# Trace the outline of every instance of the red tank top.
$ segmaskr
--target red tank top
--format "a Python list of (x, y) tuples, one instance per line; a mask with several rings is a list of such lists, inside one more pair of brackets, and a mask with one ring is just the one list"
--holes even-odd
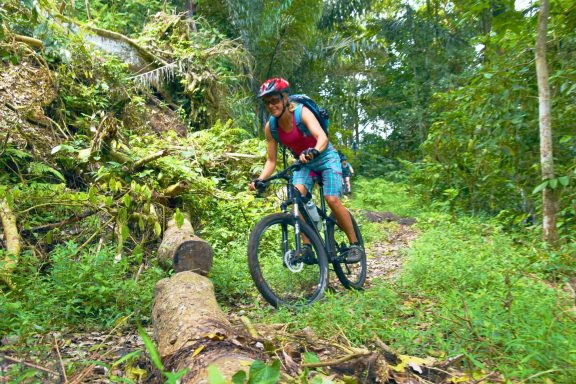
[(315, 148), (317, 141), (311, 134), (309, 136), (305, 137), (302, 133), (297, 127), (295, 118), (292, 112), (292, 121), (293, 119), (292, 129), (288, 132), (283, 131), (279, 126), (278, 129), (278, 135), (281, 142), (287, 147), (292, 150), (295, 154), (299, 156), (303, 151), (309, 148)]

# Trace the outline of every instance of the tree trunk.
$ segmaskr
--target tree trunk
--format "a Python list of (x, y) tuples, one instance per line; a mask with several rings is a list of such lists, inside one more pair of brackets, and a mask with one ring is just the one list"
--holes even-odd
[(86, 11), (87, 18), (90, 22), (91, 18), (92, 20), (90, 8), (90, 4), (89, 0), (85, 0), (85, 3)]
[(181, 379), (180, 383), (208, 383), (206, 367), (210, 364), (217, 367), (228, 380), (238, 371), (242, 369), (248, 371), (250, 363), (258, 357), (255, 352), (245, 347), (237, 340), (237, 336), (215, 299), (213, 286), (209, 278), (187, 271), (159, 281), (155, 288), (155, 299), (152, 311), (152, 317), (155, 338), (158, 344), (158, 351), (166, 370), (178, 371), (189, 367), (189, 372)]
[(189, 219), (185, 218), (181, 227), (178, 227), (174, 219), (170, 220), (158, 250), (158, 258), (160, 265), (166, 268), (172, 267), (175, 272), (191, 271), (206, 276), (211, 269), (213, 261), (213, 249), (209, 243), (194, 235), (194, 231)]
[(0, 270), (0, 277), (10, 288), (14, 288), (10, 277), (14, 269), (16, 268), (20, 254), (21, 246), (20, 237), (16, 223), (16, 219), (6, 198), (2, 197), (0, 200), (0, 217), (3, 228), (7, 251), (2, 262)]
[[(547, 26), (549, 14), (549, 0), (541, 0), (536, 44), (536, 57), (535, 57), (539, 99), (539, 119), (540, 141), (540, 148), (542, 175), (542, 180), (550, 180), (554, 178), (553, 148), (552, 139), (551, 116), (551, 107), (549, 83), (548, 69), (546, 59), (546, 44)], [(543, 191), (543, 226), (544, 238), (548, 243), (552, 244), (556, 243), (558, 236), (556, 228), (556, 214), (558, 207), (558, 200), (556, 192), (548, 186)]]

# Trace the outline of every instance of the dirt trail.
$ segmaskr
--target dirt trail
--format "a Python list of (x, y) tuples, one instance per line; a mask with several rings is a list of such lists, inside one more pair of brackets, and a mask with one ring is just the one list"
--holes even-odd
[(404, 224), (399, 224), (391, 233), (389, 238), (374, 243), (367, 247), (367, 266), (368, 272), (366, 286), (368, 289), (374, 280), (379, 279), (391, 280), (396, 278), (399, 274), (403, 263), (404, 251), (409, 248), (411, 242), (418, 237), (418, 232), (414, 227)]

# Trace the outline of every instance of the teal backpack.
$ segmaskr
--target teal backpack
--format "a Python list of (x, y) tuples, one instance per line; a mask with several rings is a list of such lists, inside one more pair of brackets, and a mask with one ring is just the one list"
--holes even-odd
[[(301, 120), (302, 106), (306, 106), (314, 115), (328, 137), (328, 130), (330, 122), (329, 119), (330, 116), (328, 111), (320, 107), (308, 96), (304, 94), (289, 95), (289, 101), (299, 104), (293, 113), (296, 120), (296, 124), (301, 133), (306, 137), (310, 135), (310, 131)], [(278, 125), (275, 117), (273, 115), (269, 120), (270, 133), (275, 140), (285, 149), (285, 146), (280, 141), (278, 131)]]

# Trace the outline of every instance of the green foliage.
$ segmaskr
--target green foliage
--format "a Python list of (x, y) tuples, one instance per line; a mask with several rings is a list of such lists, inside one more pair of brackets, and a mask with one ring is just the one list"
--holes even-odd
[[(259, 360), (255, 360), (250, 366), (248, 376), (244, 370), (241, 370), (234, 374), (230, 383), (237, 384), (274, 384), (278, 382), (280, 378), (280, 360), (274, 360), (269, 365)], [(228, 384), (224, 377), (217, 367), (210, 365), (208, 368), (209, 384)]]
[(454, 326), (467, 329), (451, 341), (451, 347), (470, 351), (469, 345), (474, 344), (474, 353), (502, 365), (502, 370), (512, 377), (525, 377), (545, 371), (552, 367), (558, 370), (554, 375), (556, 382), (568, 382), (573, 373), (574, 359), (568, 351), (574, 348), (574, 336), (571, 315), (564, 311), (569, 299), (561, 290), (554, 289), (542, 281), (542, 264), (536, 263), (542, 255), (516, 249), (508, 237), (493, 225), (480, 223), (476, 220), (460, 219), (454, 223), (440, 222), (430, 217), (433, 227), (424, 234), (413, 247), (403, 280), (407, 289), (414, 294), (425, 295), (443, 307), (437, 317), (451, 319), (455, 322)]
[[(537, 90), (532, 51), (525, 48), (534, 45), (534, 25), (536, 15), (524, 16), (510, 9), (494, 18), (493, 29), (484, 51), (485, 59), (481, 65), (470, 68), (457, 79), (458, 87), (434, 94), (432, 106), (434, 117), (428, 136), (421, 147), (425, 155), (424, 160), (411, 166), (412, 182), (428, 198), (442, 200), (449, 194), (451, 208), (462, 208), (476, 212), (496, 214), (509, 225), (531, 224), (536, 222), (541, 202), (539, 195), (530, 193), (546, 186), (555, 187), (561, 199), (561, 233), (570, 240), (575, 225), (572, 204), (574, 193), (573, 173), (574, 165), (573, 128), (569, 122), (575, 120), (571, 91), (576, 75), (567, 63), (574, 59), (575, 49), (574, 29), (568, 30), (576, 21), (573, 16), (566, 13), (555, 14), (551, 19), (551, 30), (555, 30), (553, 44), (549, 45), (550, 81), (553, 96), (552, 105), (555, 158), (557, 177), (542, 184), (540, 173), (537, 100)], [(477, 10), (472, 10), (465, 16), (471, 19)], [(560, 1), (557, 5), (562, 10), (568, 5)]]
[(251, 92), (247, 86), (247, 81), (251, 76), (253, 59), (249, 52), (238, 42), (229, 39), (204, 19), (186, 20), (177, 15), (159, 13), (145, 28), (139, 38), (148, 46), (164, 53), (166, 61), (173, 64), (178, 63), (179, 69), (172, 65), (165, 68), (168, 74), (177, 74), (177, 78), (171, 81), (171, 76), (166, 76), (164, 88), (169, 92), (172, 102), (178, 104), (187, 117), (191, 127), (196, 130), (209, 128), (219, 120), (235, 119), (240, 127), (252, 131), (254, 124), (254, 118)]
[(410, 216), (417, 215), (419, 210), (418, 206), (420, 202), (408, 194), (408, 188), (404, 185), (390, 182), (382, 178), (367, 179), (369, 178), (358, 178), (354, 180), (354, 197), (351, 202), (355, 207), (367, 210), (377, 210), (388, 211), (400, 216)]
[(95, 0), (88, 3), (80, 2), (71, 3), (77, 8), (73, 11), (75, 16), (79, 16), (84, 20), (88, 19), (86, 5), (90, 4), (90, 20), (101, 27), (128, 35), (140, 32), (149, 16), (154, 14), (163, 10), (163, 3), (166, 11), (170, 11), (173, 7), (170, 3), (166, 7), (166, 3), (160, 0), (152, 0), (144, 2), (137, 0), (128, 0), (124, 1), (112, 0)]
[(315, 31), (315, 25), (321, 13), (322, 1), (283, 1), (278, 4), (266, 1), (229, 0), (226, 4), (233, 26), (247, 48), (255, 58), (256, 67), (255, 73), (258, 80), (289, 73), (294, 70), (304, 56), (307, 47), (314, 43)]
[(49, 260), (39, 259), (29, 252), (23, 254), (13, 279), (20, 290), (0, 295), (0, 331), (4, 334), (28, 335), (32, 332), (44, 332), (62, 327), (64, 318), (68, 326), (81, 329), (91, 327), (110, 327), (119, 317), (130, 316), (136, 320), (147, 320), (152, 299), (153, 285), (162, 275), (161, 271), (154, 267), (148, 267), (140, 275), (138, 281), (133, 280), (138, 268), (130, 265), (127, 258), (115, 263), (112, 245), (104, 247), (97, 254), (94, 248), (77, 251), (78, 247), (74, 242), (56, 247), (49, 255)]

